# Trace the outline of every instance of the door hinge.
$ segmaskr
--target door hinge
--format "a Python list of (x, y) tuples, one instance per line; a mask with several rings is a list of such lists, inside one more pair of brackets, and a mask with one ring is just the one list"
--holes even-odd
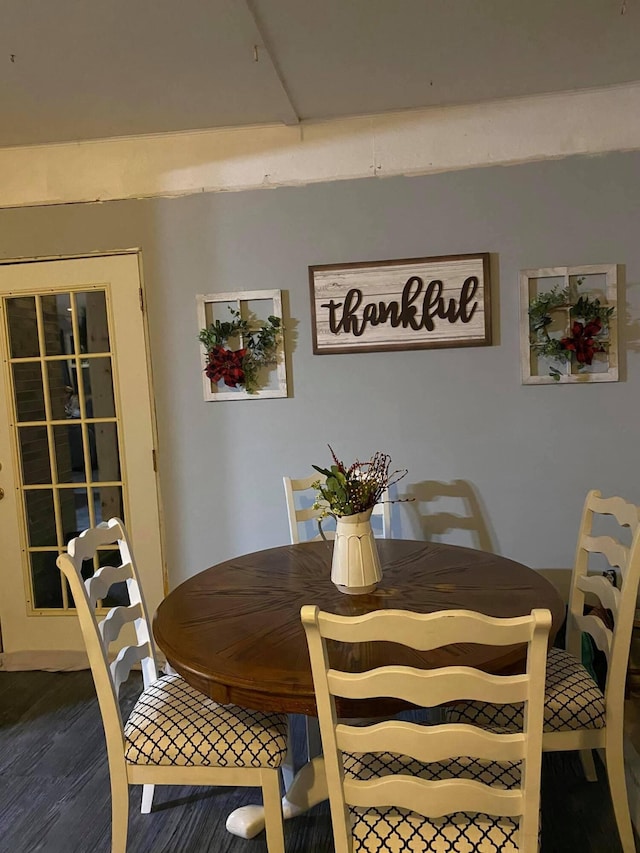
[(144, 312), (144, 299), (142, 287), (140, 287), (139, 290), (139, 295), (140, 309), (143, 314)]
[(157, 457), (156, 448), (152, 449), (152, 459), (153, 469), (157, 474)]

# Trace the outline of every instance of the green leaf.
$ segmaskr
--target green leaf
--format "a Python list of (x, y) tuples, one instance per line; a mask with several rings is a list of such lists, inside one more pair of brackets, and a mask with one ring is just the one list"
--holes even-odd
[(327, 477), (331, 476), (331, 472), (328, 470), (324, 468), (320, 468), (320, 467), (316, 465), (312, 465), (312, 469), (313, 468), (320, 473)]

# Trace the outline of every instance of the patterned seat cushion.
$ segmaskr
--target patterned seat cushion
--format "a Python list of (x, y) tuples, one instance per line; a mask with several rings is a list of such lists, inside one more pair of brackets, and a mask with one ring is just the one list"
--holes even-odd
[[(394, 807), (384, 808), (349, 807), (352, 825), (353, 853), (382, 853), (388, 851), (410, 851), (414, 853), (459, 853), (496, 853), (500, 851), (518, 852), (518, 820), (506, 817), (496, 817), (483, 814), (456, 813), (438, 818), (427, 818), (417, 813)], [(453, 778), (473, 779), (500, 788), (512, 788), (520, 785), (520, 764), (509, 762), (500, 763), (462, 757), (425, 765), (410, 758), (389, 753), (363, 754), (345, 754), (343, 758), (345, 776), (364, 780), (391, 774), (417, 776), (430, 780)]]
[[(545, 689), (544, 732), (584, 729), (599, 729), (605, 727), (605, 702), (603, 693), (580, 661), (565, 650), (553, 648), (548, 654)], [(480, 702), (466, 702), (446, 710), (448, 722), (470, 723), (484, 727), (522, 728), (522, 704), (497, 706)]]
[(280, 767), (287, 749), (287, 715), (248, 710), (235, 705), (220, 705), (192, 687), (179, 675), (168, 675), (160, 678), (141, 694), (125, 726), (125, 755), (127, 762), (134, 764), (189, 765), (251, 767)]

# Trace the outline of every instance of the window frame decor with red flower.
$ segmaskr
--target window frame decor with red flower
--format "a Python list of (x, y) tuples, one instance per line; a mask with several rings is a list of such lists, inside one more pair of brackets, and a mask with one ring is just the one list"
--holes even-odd
[(552, 384), (611, 381), (618, 381), (617, 322), (617, 265), (586, 265), (582, 266), (548, 268), (521, 271), (521, 360), (523, 384)]
[[(250, 399), (288, 396), (284, 352), (284, 335), (281, 290), (260, 290), (201, 295), (197, 296), (197, 305), (199, 330), (198, 339), (201, 345), (204, 399), (208, 401)], [(259, 317), (255, 314), (256, 304), (260, 305)]]

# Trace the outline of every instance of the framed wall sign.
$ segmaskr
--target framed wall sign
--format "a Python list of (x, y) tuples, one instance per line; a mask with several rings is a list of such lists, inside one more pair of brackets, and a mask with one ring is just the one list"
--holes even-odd
[(320, 354), (488, 345), (491, 339), (489, 253), (309, 266), (314, 354)]

